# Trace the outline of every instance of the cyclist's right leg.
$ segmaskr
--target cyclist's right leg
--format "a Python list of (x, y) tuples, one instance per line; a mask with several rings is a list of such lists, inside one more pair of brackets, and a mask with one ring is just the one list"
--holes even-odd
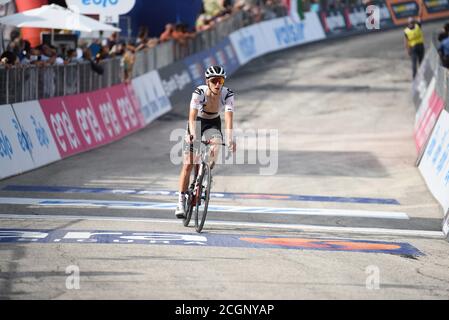
[[(176, 209), (175, 214), (177, 218), (184, 218), (185, 214), (185, 198), (186, 200), (185, 194), (187, 191), (190, 177), (193, 166), (193, 164), (188, 162), (184, 162), (181, 171), (179, 181), (179, 192), (177, 208)], [(187, 156), (188, 159), (191, 156)]]

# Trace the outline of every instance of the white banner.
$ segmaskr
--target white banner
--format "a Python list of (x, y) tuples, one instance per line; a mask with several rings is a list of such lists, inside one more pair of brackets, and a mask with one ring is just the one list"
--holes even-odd
[(163, 88), (160, 77), (157, 71), (152, 71), (137, 78), (133, 79), (132, 84), (135, 93), (140, 102), (140, 103), (145, 120), (145, 125), (147, 125), (159, 117), (168, 112), (173, 108)]
[(267, 53), (314, 41), (320, 40), (325, 38), (325, 34), (322, 25), (316, 12), (306, 12), (304, 20), (300, 20), (297, 14), (260, 23), (244, 28), (230, 34), (229, 38), (237, 54), (240, 64), (243, 65), (255, 58)]
[(239, 61), (242, 66), (247, 63), (253, 59), (258, 57), (269, 52), (273, 51), (275, 48), (271, 46), (271, 43), (267, 43), (263, 35), (259, 23), (251, 26), (243, 28), (230, 34), (229, 38), (236, 52)]
[(12, 109), (11, 105), (2, 105), (0, 108), (0, 179), (4, 178), (30, 170), (34, 168), (34, 164), (29, 150), (32, 148), (31, 138), (28, 132), (23, 131)]
[(275, 50), (279, 50), (325, 38), (325, 34), (316, 12), (306, 12), (304, 20), (300, 20), (297, 15), (289, 16), (264, 22), (260, 24), (266, 42)]
[(30, 151), (36, 168), (56, 161), (60, 160), (61, 158), (47, 122), (40, 105), (38, 101), (31, 101), (17, 104), (13, 104), (13, 109), (24, 132), (26, 132), (30, 138), (31, 144)]
[(426, 148), (420, 164), (419, 169), (425, 180), (431, 192), (437, 200), (442, 206), (445, 213), (448, 211), (449, 207), (449, 113), (443, 109), (436, 124)]

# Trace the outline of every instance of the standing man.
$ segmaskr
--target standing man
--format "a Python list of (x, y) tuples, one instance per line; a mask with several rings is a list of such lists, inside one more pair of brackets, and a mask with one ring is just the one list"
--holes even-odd
[(424, 44), (424, 36), (421, 28), (421, 24), (412, 17), (408, 17), (408, 26), (404, 29), (405, 37), (405, 46), (409, 56), (411, 57), (412, 62), (413, 78), (415, 78), (417, 71), (418, 67), (421, 63), (423, 59), (425, 51)]

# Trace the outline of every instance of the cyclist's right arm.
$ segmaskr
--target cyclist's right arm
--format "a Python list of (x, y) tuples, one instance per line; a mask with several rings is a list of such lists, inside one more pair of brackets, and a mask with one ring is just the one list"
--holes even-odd
[(196, 88), (192, 96), (190, 104), (189, 119), (189, 125), (190, 135), (194, 137), (193, 138), (192, 141), (196, 140), (196, 120), (203, 101), (204, 99), (204, 92), (201, 88)]
[(191, 137), (191, 141), (195, 141), (197, 139), (196, 134), (196, 119), (198, 114), (198, 110), (196, 109), (191, 108), (189, 114), (189, 129)]

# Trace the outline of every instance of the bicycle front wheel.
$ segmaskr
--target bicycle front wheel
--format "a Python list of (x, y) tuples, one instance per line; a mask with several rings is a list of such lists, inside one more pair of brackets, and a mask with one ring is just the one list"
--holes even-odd
[(211, 171), (210, 167), (206, 164), (204, 164), (203, 171), (199, 179), (198, 189), (196, 194), (197, 198), (196, 200), (195, 217), (195, 228), (198, 233), (202, 231), (206, 218), (207, 214), (209, 201), (210, 197), (211, 179)]

